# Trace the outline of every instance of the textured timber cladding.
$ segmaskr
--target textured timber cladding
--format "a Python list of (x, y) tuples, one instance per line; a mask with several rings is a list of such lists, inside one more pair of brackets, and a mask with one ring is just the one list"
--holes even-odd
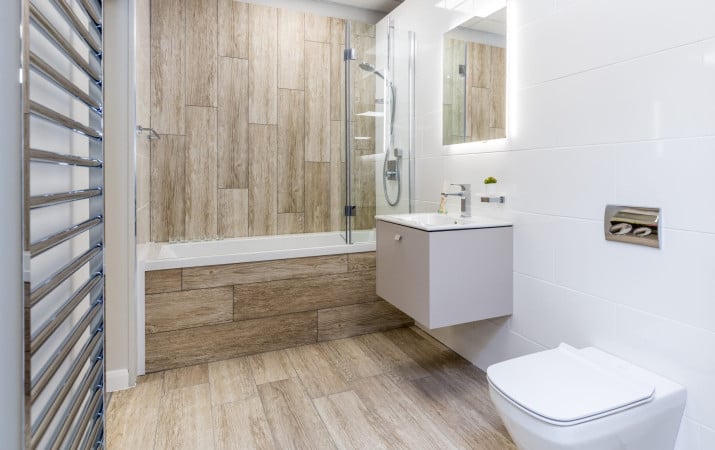
[(412, 325), (412, 320), (375, 295), (375, 253), (361, 253), (155, 271), (146, 272), (146, 369), (151, 372), (241, 356)]
[[(148, 211), (142, 210), (141, 222), (153, 242), (334, 231), (342, 230), (345, 191), (344, 118), (344, 20), (231, 0), (195, 0), (189, 1), (151, 0), (149, 75), (150, 123), (162, 138), (151, 142), (151, 176), (144, 167), (139, 197), (148, 199)], [(360, 156), (375, 154), (375, 117), (357, 116), (353, 120), (356, 135), (367, 139), (356, 141), (353, 181), (357, 208), (356, 229), (374, 228), (375, 200), (375, 162)], [(356, 113), (375, 110), (376, 78), (353, 66)], [(352, 40), (361, 60), (375, 64), (375, 25), (354, 23)]]

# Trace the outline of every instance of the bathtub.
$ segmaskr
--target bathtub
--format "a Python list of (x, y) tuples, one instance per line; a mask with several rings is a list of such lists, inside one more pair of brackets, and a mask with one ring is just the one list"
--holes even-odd
[(145, 271), (196, 267), (251, 262), (368, 252), (375, 251), (375, 230), (353, 232), (353, 240), (359, 242), (348, 246), (338, 232), (255, 237), (181, 243), (150, 243), (138, 246), (137, 252), (138, 258), (136, 278), (137, 294), (136, 318), (137, 322), (137, 373), (142, 376), (145, 372)]

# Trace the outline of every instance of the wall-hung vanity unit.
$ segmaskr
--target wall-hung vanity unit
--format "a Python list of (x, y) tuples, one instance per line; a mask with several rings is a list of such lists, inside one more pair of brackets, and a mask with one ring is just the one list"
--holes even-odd
[(413, 318), (420, 324), (430, 329), (477, 321), (511, 314), (513, 310), (512, 287), (512, 223), (484, 218), (454, 218), (439, 214), (401, 214), (377, 216), (377, 294)]

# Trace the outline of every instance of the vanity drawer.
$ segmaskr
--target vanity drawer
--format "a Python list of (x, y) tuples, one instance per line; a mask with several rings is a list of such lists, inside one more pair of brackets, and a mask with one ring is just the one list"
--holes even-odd
[(408, 227), (377, 220), (376, 228), (377, 232), (376, 254), (377, 274), (377, 294), (419, 322), (424, 324), (428, 322), (429, 308), (427, 297), (429, 290), (429, 279), (428, 275), (429, 267), (429, 244), (427, 232)]

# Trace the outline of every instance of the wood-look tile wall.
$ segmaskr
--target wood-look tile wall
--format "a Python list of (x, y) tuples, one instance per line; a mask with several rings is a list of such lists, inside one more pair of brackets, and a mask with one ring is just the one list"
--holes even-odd
[[(444, 145), (500, 138), (505, 138), (506, 102), (506, 50), (503, 48), (454, 39), (445, 39), (445, 52), (443, 102), (443, 141)], [(464, 66), (464, 73), (460, 74), (460, 65)]]
[(146, 320), (146, 369), (151, 372), (318, 342), (331, 340), (411, 325), (414, 321), (375, 295), (375, 254), (361, 253), (154, 271), (146, 272), (145, 316)]
[[(147, 199), (138, 212), (142, 241), (158, 242), (229, 237), (334, 231), (341, 229), (345, 193), (344, 116), (344, 20), (229, 0), (198, 0), (192, 1), (142, 0), (150, 11), (143, 36), (150, 51), (139, 63), (149, 67), (138, 71), (138, 85), (146, 85), (147, 113), (141, 124), (156, 129), (162, 138), (153, 141), (138, 164), (138, 199)], [(353, 180), (357, 210), (356, 228), (374, 228), (375, 200), (375, 163), (359, 156), (375, 153), (375, 118), (355, 117), (355, 135), (371, 138), (358, 142)], [(375, 109), (375, 78), (354, 67), (356, 113)], [(375, 25), (356, 23), (352, 39), (361, 59), (375, 64)]]

